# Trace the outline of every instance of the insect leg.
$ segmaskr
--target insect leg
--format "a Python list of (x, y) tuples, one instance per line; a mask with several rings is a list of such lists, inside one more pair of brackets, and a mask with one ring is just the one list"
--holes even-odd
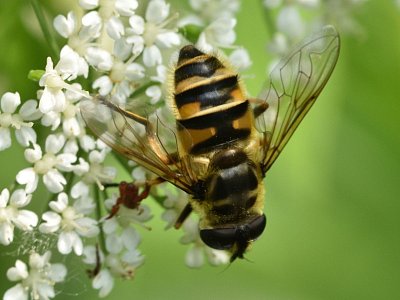
[(256, 118), (266, 111), (268, 107), (268, 103), (265, 100), (261, 99), (253, 98), (249, 98), (251, 99), (248, 99), (250, 103), (254, 104), (253, 109), (253, 114), (255, 118)]
[(177, 229), (179, 229), (188, 216), (189, 216), (193, 209), (189, 202), (184, 208), (176, 221), (174, 227)]

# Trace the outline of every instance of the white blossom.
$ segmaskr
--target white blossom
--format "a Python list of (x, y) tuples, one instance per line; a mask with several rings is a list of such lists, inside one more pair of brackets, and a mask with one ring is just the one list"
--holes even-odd
[(66, 183), (66, 179), (60, 171), (72, 171), (72, 163), (76, 161), (76, 156), (71, 153), (62, 153), (58, 154), (64, 145), (65, 143), (65, 137), (62, 135), (52, 135), (47, 136), (45, 148), (46, 152), (44, 155), (40, 146), (34, 143), (33, 148), (25, 149), (25, 157), (27, 161), (33, 164), (33, 166), (24, 169), (18, 172), (16, 179), (19, 184), (26, 185), (25, 189), (27, 193), (32, 193), (36, 190), (39, 179), (39, 175), (43, 175), (43, 182), (48, 190), (53, 193), (57, 193), (62, 191), (63, 187)]
[(16, 300), (35, 299), (46, 300), (55, 297), (54, 284), (64, 281), (67, 273), (66, 267), (62, 264), (50, 264), (51, 253), (49, 251), (41, 255), (37, 253), (32, 253), (29, 257), (29, 270), (27, 265), (20, 260), (16, 261), (15, 267), (11, 267), (7, 272), (7, 278), (12, 281), (18, 281), (20, 282), (5, 292), (3, 299), (6, 300)]
[(4, 245), (9, 245), (13, 241), (14, 235), (14, 226), (24, 231), (31, 231), (36, 226), (38, 222), (38, 218), (36, 214), (29, 210), (20, 209), (30, 203), (32, 196), (31, 194), (27, 194), (23, 189), (18, 189), (13, 192), (10, 198), (10, 193), (8, 189), (3, 189), (0, 195), (0, 243)]
[(76, 255), (82, 255), (83, 251), (83, 243), (81, 237), (93, 237), (100, 233), (95, 220), (85, 216), (85, 213), (90, 213), (93, 209), (95, 205), (88, 205), (83, 201), (75, 201), (73, 205), (69, 205), (68, 196), (64, 193), (60, 193), (57, 198), (57, 201), (52, 201), (48, 204), (52, 210), (44, 213), (42, 217), (45, 222), (39, 225), (39, 230), (44, 233), (59, 233), (57, 247), (59, 252), (63, 254), (68, 254), (73, 250)]
[[(79, 64), (80, 59), (72, 54), (73, 58), (69, 57), (70, 51), (68, 54), (66, 54), (65, 60), (60, 60), (60, 69), (65, 71), (65, 73), (61, 73), (56, 69), (53, 68), (53, 63), (50, 57), (47, 59), (46, 72), (41, 78), (39, 83), (44, 89), (39, 102), (39, 108), (42, 113), (49, 113), (50, 111), (59, 112), (63, 111), (65, 109), (66, 99), (64, 92), (65, 89), (79, 94), (83, 97), (89, 98), (88, 93), (65, 82), (64, 80), (70, 77), (75, 77), (79, 74), (81, 67)], [(71, 72), (78, 72), (76, 73), (69, 73)]]
[(171, 22), (168, 18), (170, 10), (170, 5), (163, 0), (151, 0), (148, 4), (144, 18), (138, 15), (131, 16), (129, 20), (130, 28), (127, 29), (128, 36), (127, 39), (128, 42), (135, 45), (133, 49), (133, 54), (137, 56), (143, 51), (143, 61), (146, 67), (152, 67), (161, 64), (163, 59), (162, 57), (161, 50), (167, 48), (179, 45), (181, 41), (179, 36), (174, 29), (167, 29), (166, 25)]
[(32, 127), (34, 122), (29, 122), (40, 118), (41, 114), (37, 108), (37, 101), (31, 100), (26, 101), (21, 107), (18, 114), (16, 112), (17, 108), (21, 103), (19, 92), (13, 93), (7, 92), (1, 97), (0, 104), (0, 151), (9, 148), (11, 145), (11, 138), (10, 127), (14, 128), (17, 140), (22, 146), (27, 147), (31, 144), (35, 144), (37, 138), (36, 133)]
[(107, 147), (101, 150), (94, 150), (90, 151), (89, 156), (87, 161), (81, 157), (78, 164), (74, 165), (73, 171), (77, 175), (81, 177), (81, 182), (84, 184), (89, 185), (94, 183), (97, 184), (100, 189), (103, 189), (103, 183), (111, 183), (116, 175), (116, 170), (114, 167), (106, 166), (105, 167), (103, 163), (109, 150)]
[(83, 259), (84, 262), (94, 268), (99, 267), (98, 273), (93, 275), (92, 288), (99, 290), (99, 297), (105, 297), (110, 293), (114, 286), (114, 278), (130, 279), (134, 277), (136, 268), (143, 264), (143, 257), (138, 250), (127, 251), (121, 255), (113, 254), (104, 255), (100, 249), (93, 246), (88, 246), (84, 248)]

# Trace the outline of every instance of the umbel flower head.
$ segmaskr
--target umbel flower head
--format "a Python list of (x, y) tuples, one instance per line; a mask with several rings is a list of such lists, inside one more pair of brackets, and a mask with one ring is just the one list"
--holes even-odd
[(9, 300), (38, 299), (49, 299), (55, 296), (54, 284), (64, 281), (67, 273), (66, 267), (62, 264), (50, 264), (51, 252), (49, 251), (42, 255), (35, 253), (30, 254), (28, 266), (22, 260), (17, 260), (14, 267), (11, 267), (7, 272), (7, 278), (11, 281), (20, 282), (6, 291), (3, 300)]

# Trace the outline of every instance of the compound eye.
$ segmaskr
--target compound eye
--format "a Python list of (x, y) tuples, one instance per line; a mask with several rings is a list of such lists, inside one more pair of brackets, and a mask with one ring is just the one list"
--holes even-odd
[(220, 228), (216, 229), (206, 229), (200, 230), (200, 236), (203, 242), (208, 246), (214, 249), (221, 250), (227, 250), (233, 247), (236, 240), (236, 228)]
[(248, 224), (247, 225), (248, 231), (248, 235), (250, 240), (254, 240), (258, 238), (262, 233), (264, 230), (266, 226), (266, 219), (265, 214), (262, 215), (254, 219), (253, 221)]

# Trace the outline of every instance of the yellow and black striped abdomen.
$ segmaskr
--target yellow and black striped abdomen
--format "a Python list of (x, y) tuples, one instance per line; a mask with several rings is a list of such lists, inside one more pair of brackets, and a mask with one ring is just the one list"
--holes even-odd
[(249, 104), (238, 81), (238, 75), (220, 61), (217, 57), (206, 54), (200, 51), (193, 46), (186, 46), (181, 49), (174, 76), (174, 83), (175, 87), (174, 100), (178, 115), (177, 120), (180, 138), (183, 146), (189, 154), (199, 154), (208, 152), (224, 144), (248, 138), (251, 132), (252, 124), (252, 115)]

